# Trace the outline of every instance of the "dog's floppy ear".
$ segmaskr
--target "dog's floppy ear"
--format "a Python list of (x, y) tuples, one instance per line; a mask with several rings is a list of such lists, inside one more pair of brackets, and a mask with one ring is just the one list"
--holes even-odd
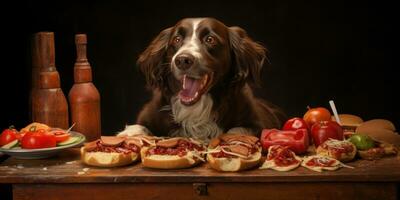
[(247, 81), (256, 85), (260, 85), (260, 80), (261, 70), (263, 65), (266, 58), (266, 49), (261, 45), (253, 41), (242, 28), (238, 27), (229, 27), (229, 35), (230, 45), (233, 55), (234, 74), (233, 83), (243, 84)]
[(137, 64), (140, 68), (140, 69), (145, 75), (148, 87), (153, 88), (159, 88), (163, 87), (165, 75), (169, 69), (169, 63), (165, 63), (165, 57), (167, 50), (171, 32), (172, 30), (172, 26), (160, 32), (158, 36), (154, 39), (146, 49), (139, 57)]

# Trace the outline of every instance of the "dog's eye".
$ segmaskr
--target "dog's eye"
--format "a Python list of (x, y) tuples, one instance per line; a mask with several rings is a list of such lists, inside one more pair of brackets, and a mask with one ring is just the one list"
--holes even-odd
[(173, 43), (176, 44), (180, 43), (181, 41), (181, 37), (179, 36), (175, 36), (173, 39)]
[(215, 37), (211, 36), (207, 36), (205, 40), (205, 42), (211, 45), (215, 45), (216, 41)]

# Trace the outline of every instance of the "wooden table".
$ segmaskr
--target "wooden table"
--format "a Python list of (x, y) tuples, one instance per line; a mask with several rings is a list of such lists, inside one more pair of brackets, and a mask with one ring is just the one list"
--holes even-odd
[(400, 157), (390, 157), (375, 161), (359, 160), (348, 164), (355, 167), (355, 169), (342, 168), (337, 171), (320, 173), (311, 171), (302, 167), (290, 172), (278, 172), (271, 170), (260, 170), (256, 169), (238, 173), (220, 173), (211, 169), (205, 164), (191, 169), (173, 170), (159, 170), (144, 168), (140, 163), (124, 167), (108, 169), (84, 166), (79, 160), (79, 153), (77, 149), (70, 149), (53, 158), (38, 160), (21, 160), (10, 158), (0, 163), (0, 184), (4, 187), (9, 186), (12, 191), (13, 199), (112, 199), (122, 200), (127, 199), (250, 199), (317, 199), (333, 199), (337, 200), (348, 199), (398, 199), (398, 188), (400, 181)]

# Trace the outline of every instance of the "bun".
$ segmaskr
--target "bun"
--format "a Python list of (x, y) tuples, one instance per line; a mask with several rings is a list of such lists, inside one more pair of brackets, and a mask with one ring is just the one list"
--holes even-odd
[[(341, 125), (344, 129), (353, 131), (354, 132), (356, 128), (362, 124), (364, 122), (363, 119), (358, 116), (350, 114), (339, 114), (339, 120), (340, 118)], [(332, 121), (336, 121), (335, 117), (333, 115), (332, 117)]]
[(146, 155), (148, 151), (152, 148), (156, 148), (153, 146), (151, 147), (143, 147), (141, 150), (141, 155), (142, 165), (146, 167), (152, 168), (163, 169), (174, 169), (187, 168), (192, 167), (197, 165), (202, 161), (194, 156), (192, 152), (188, 152), (186, 155), (181, 157), (177, 155)]
[(384, 119), (372, 119), (374, 120), (370, 120), (363, 123), (358, 127), (357, 128), (355, 132), (358, 134), (362, 134), (367, 135), (373, 139), (374, 140), (383, 143), (393, 144), (397, 146), (400, 146), (400, 135), (396, 132), (395, 131), (395, 127), (392, 122), (389, 121)]
[[(261, 159), (261, 151), (262, 149), (258, 138), (254, 136), (243, 134), (230, 133), (226, 134), (223, 134), (218, 137), (210, 141), (208, 149), (207, 158), (210, 167), (216, 170), (221, 171), (225, 171), (229, 172), (245, 170), (256, 166), (260, 163)], [(212, 154), (217, 153), (214, 155)]]
[(261, 150), (252, 155), (249, 159), (235, 158), (216, 158), (211, 155), (213, 154), (207, 154), (207, 160), (209, 164), (210, 167), (216, 170), (221, 171), (231, 172), (240, 171), (252, 168), (256, 166), (260, 163), (261, 159)]
[(85, 147), (81, 147), (80, 151), (81, 151), (81, 161), (88, 165), (102, 167), (114, 167), (127, 165), (132, 163), (137, 160), (138, 160), (139, 155), (138, 154), (133, 152), (127, 153), (120, 153), (114, 152), (110, 153), (104, 152), (86, 152)]
[(36, 130), (42, 129), (46, 131), (50, 131), (51, 128), (47, 125), (42, 123), (34, 122), (30, 124), (20, 130), (20, 132), (26, 132), (30, 131), (31, 128), (34, 127), (36, 128)]

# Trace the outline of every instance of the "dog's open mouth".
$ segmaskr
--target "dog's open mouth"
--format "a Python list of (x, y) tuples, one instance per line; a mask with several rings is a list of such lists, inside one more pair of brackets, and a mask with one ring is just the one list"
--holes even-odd
[(197, 102), (201, 97), (203, 93), (207, 90), (206, 88), (210, 81), (210, 75), (206, 74), (200, 78), (189, 77), (189, 76), (185, 74), (182, 79), (182, 88), (178, 95), (182, 104), (187, 105), (191, 105)]

